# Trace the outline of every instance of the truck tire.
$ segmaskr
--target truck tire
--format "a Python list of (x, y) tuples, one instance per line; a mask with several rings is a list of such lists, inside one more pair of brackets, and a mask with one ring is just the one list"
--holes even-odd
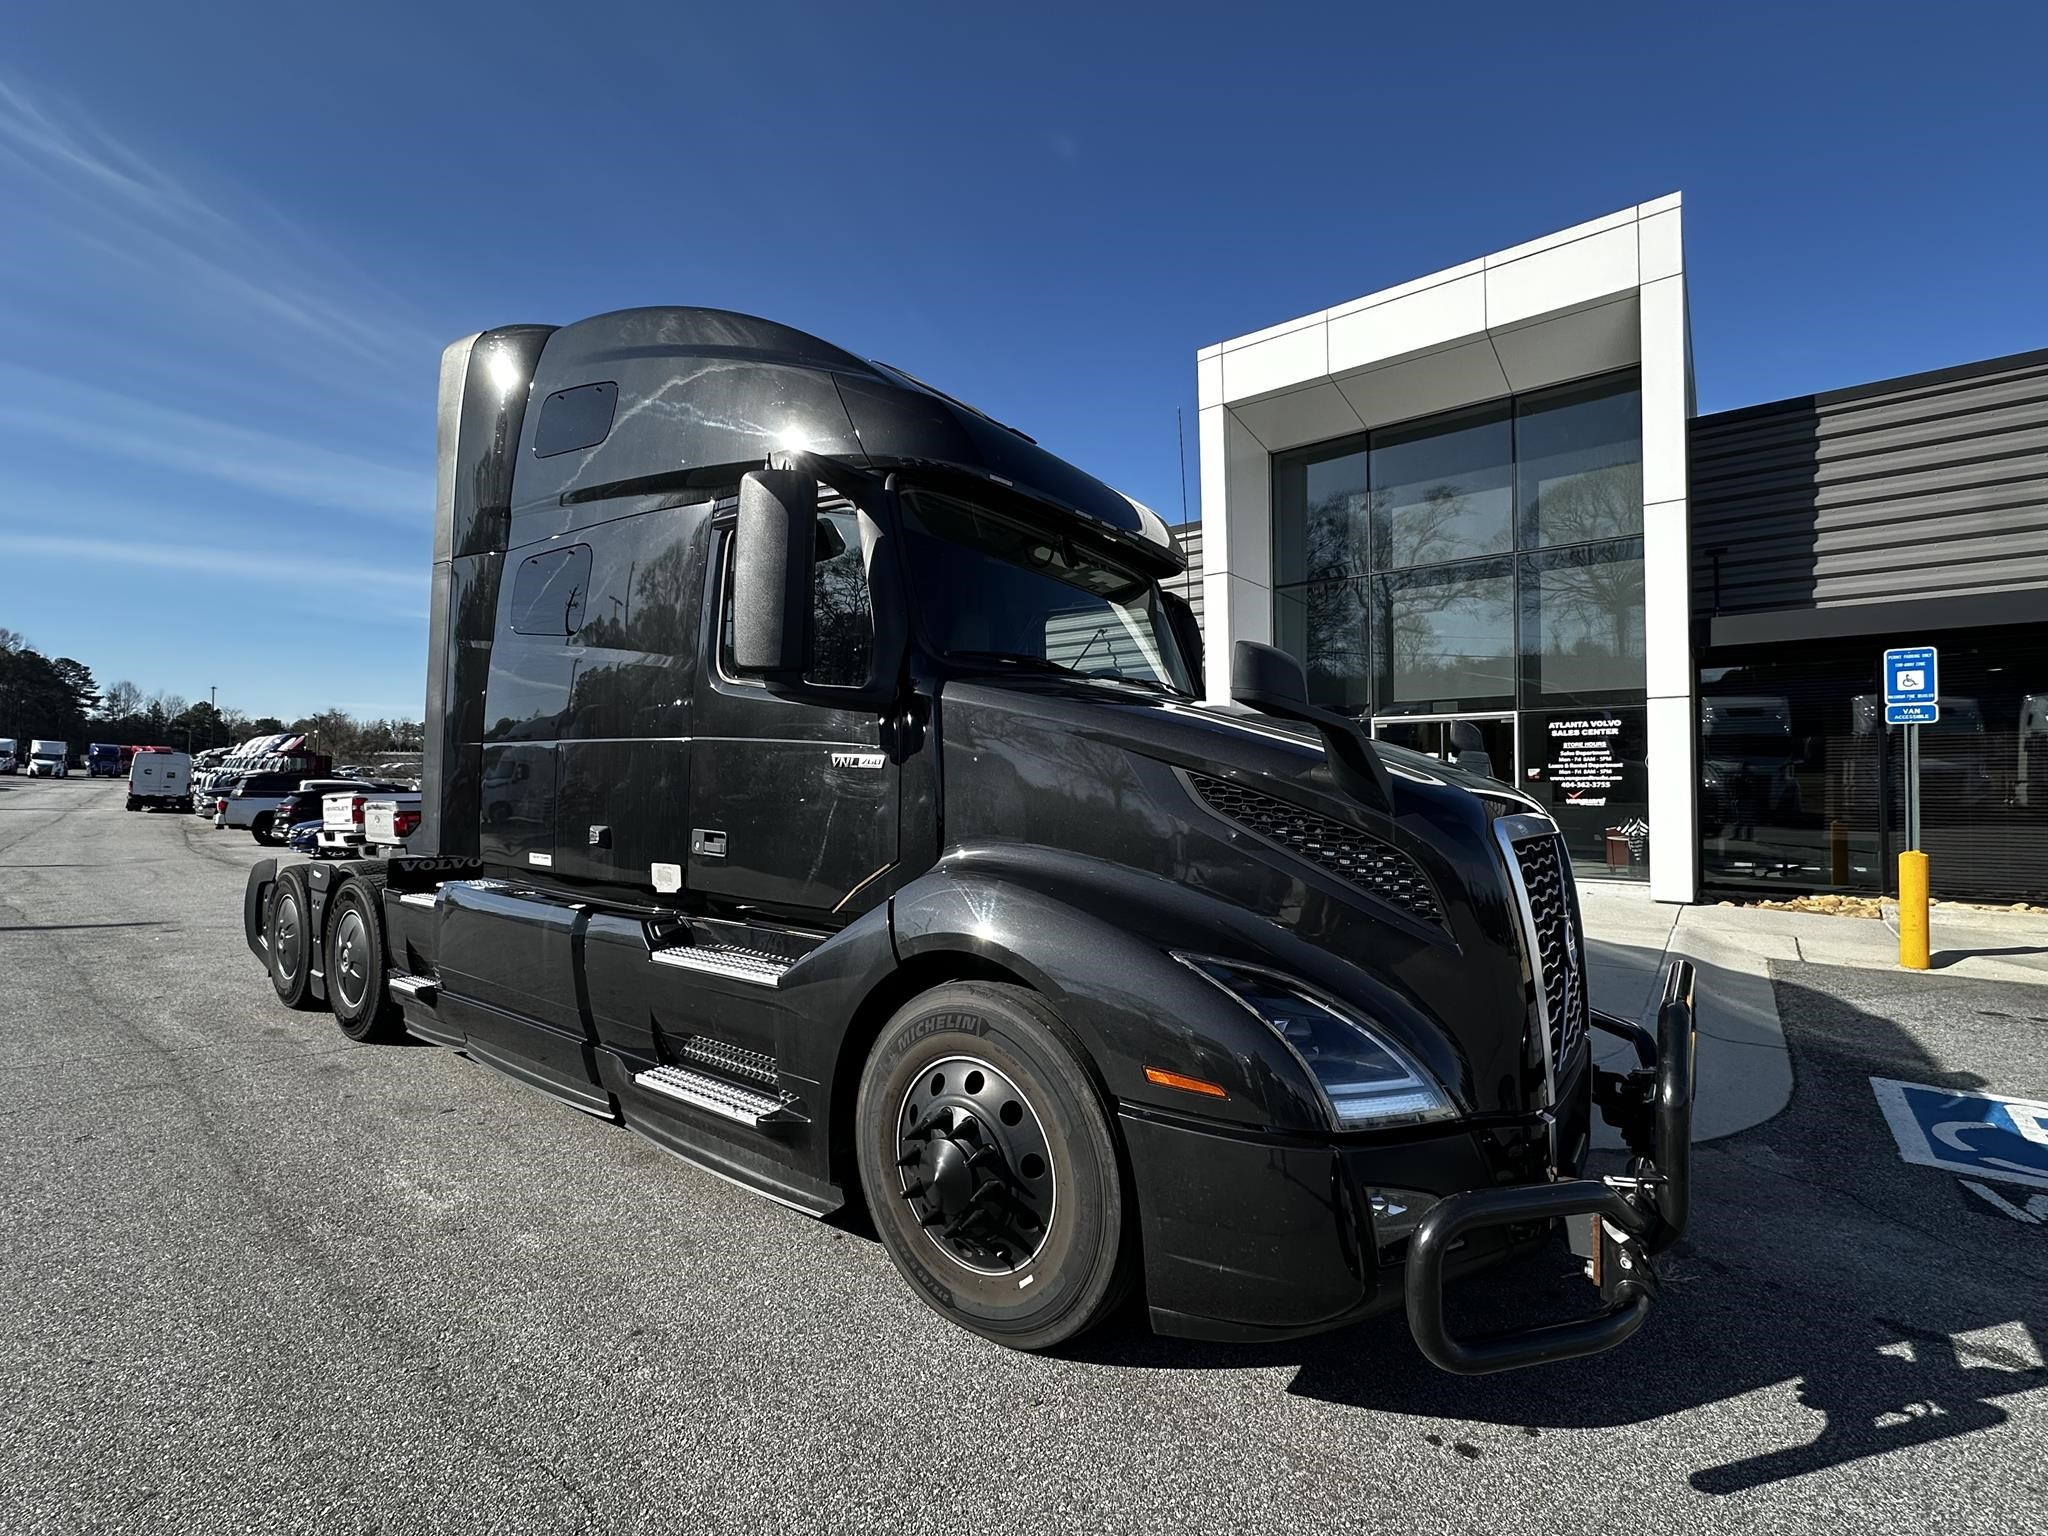
[(329, 1003), (343, 1032), (352, 1040), (368, 1043), (391, 1043), (403, 1037), (402, 1010), (390, 998), (385, 985), (384, 942), (381, 894), (386, 882), (382, 872), (357, 872), (344, 879), (328, 903), (324, 973)]
[(271, 846), (276, 840), (271, 837), (272, 813), (265, 812), (257, 815), (252, 822), (250, 829), (254, 840), (260, 845)]
[(1048, 1349), (1075, 1338), (1112, 1312), (1129, 1289), (1136, 1246), (1111, 1117), (1077, 1042), (1042, 998), (1020, 986), (970, 982), (944, 985), (911, 1000), (884, 1027), (863, 1070), (855, 1119), (859, 1165), (871, 1215), (894, 1264), (925, 1302), (951, 1321), (994, 1342), (1024, 1350)]
[(279, 870), (266, 914), (267, 966), (278, 998), (292, 1008), (310, 1010), (321, 1006), (311, 990), (311, 964), (317, 939), (310, 924), (310, 905), (304, 865), (292, 864)]
[(125, 810), (130, 813), (137, 811), (140, 807), (140, 802), (135, 796), (131, 795), (126, 798)]

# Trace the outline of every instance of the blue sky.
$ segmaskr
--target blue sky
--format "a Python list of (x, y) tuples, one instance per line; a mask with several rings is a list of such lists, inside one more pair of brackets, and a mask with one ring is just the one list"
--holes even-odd
[(1195, 349), (1676, 189), (1683, 190), (1699, 404), (1703, 412), (2048, 344), (2046, 25), (2038, 7), (1346, 6), (530, 6), (498, 3), (10, 7), (0, 99), (0, 624), (137, 685), (288, 716), (321, 707), (417, 715), (423, 692), (435, 368), (442, 343), (472, 329), (650, 303), (710, 304), (770, 315), (904, 367), (985, 408), (1172, 517), (1182, 502), (1174, 411), (1185, 410), (1193, 498)]

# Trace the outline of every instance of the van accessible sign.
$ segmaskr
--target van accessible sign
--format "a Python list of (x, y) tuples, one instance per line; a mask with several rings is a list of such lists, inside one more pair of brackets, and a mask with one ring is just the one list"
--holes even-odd
[(1938, 655), (1935, 647), (1903, 647), (1883, 651), (1885, 718), (1888, 725), (1931, 724), (1939, 721), (1938, 688)]
[(1999, 1180), (2048, 1189), (2048, 1103), (1982, 1092), (1963, 1091), (1874, 1077), (1870, 1081), (1905, 1162), (1983, 1179)]

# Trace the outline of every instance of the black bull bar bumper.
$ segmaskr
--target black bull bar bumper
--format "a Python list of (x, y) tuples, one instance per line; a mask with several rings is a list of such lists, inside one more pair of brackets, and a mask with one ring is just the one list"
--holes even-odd
[[(1632, 1043), (1639, 1066), (1624, 1074), (1595, 1069), (1594, 1099), (1604, 1119), (1619, 1131), (1632, 1155), (1625, 1175), (1466, 1192), (1446, 1199), (1431, 1208), (1411, 1240), (1405, 1279), (1405, 1305), (1412, 1334), (1427, 1358), (1449, 1372), (1479, 1374), (1581, 1357), (1609, 1349), (1630, 1337), (1645, 1322), (1658, 1285), (1649, 1260), (1681, 1236), (1688, 1214), (1695, 1039), (1693, 966), (1678, 960), (1667, 971), (1655, 1036), (1638, 1024), (1594, 1011), (1593, 1026)], [(1461, 1238), (1477, 1230), (1586, 1217), (1590, 1272), (1607, 1307), (1596, 1315), (1514, 1332), (1457, 1338), (1444, 1325), (1445, 1259)]]

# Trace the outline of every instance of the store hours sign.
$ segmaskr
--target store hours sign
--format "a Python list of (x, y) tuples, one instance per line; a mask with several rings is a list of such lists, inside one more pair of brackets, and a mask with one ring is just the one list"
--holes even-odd
[(1623, 782), (1623, 761), (1620, 750), (1623, 721), (1609, 715), (1553, 717), (1547, 724), (1547, 748), (1544, 773), (1563, 805), (1603, 809)]

